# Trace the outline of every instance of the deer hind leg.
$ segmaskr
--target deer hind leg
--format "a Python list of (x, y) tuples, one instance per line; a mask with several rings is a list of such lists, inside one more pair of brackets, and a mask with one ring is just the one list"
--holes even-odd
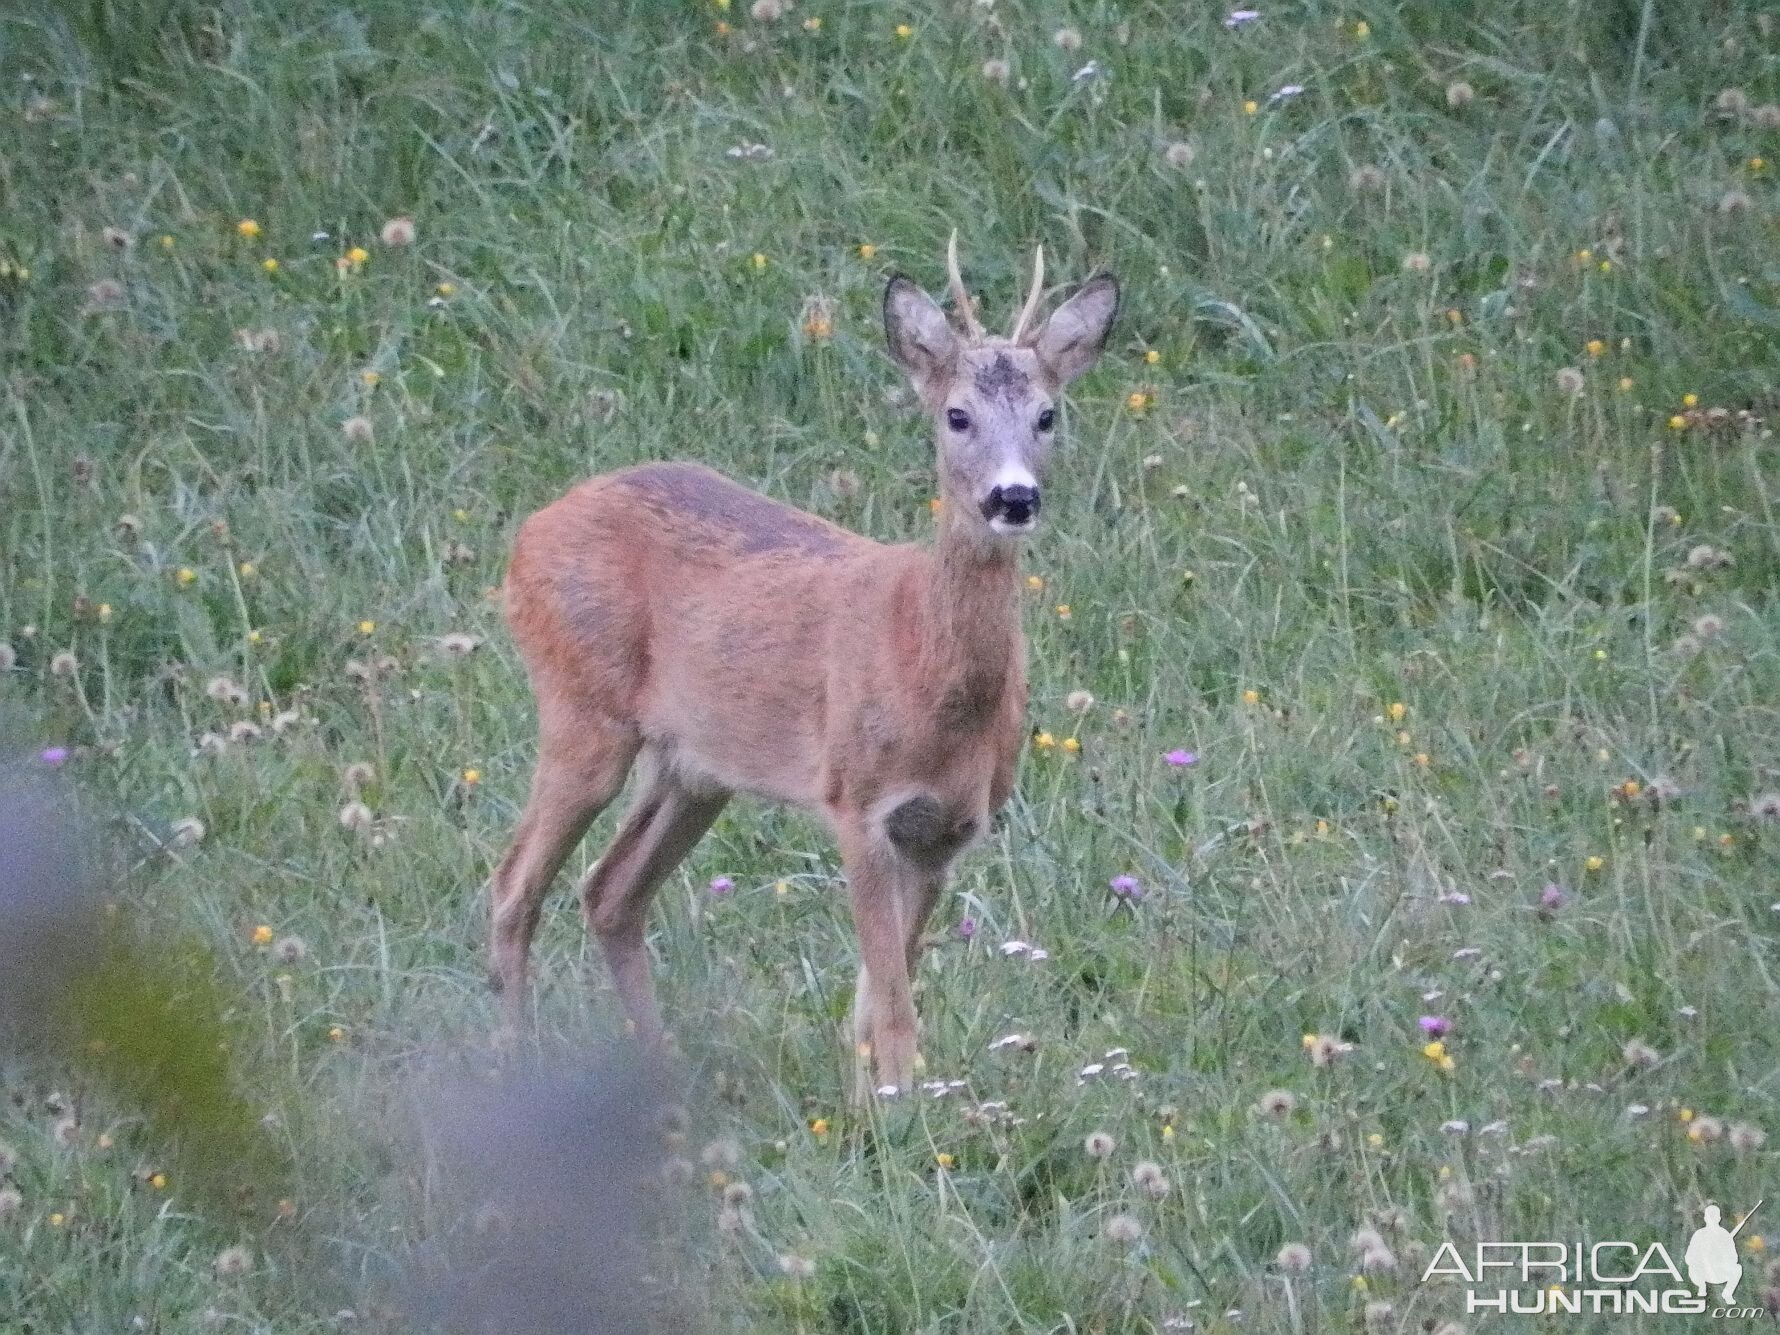
[(583, 913), (590, 931), (599, 940), (621, 1003), (638, 1037), (649, 1045), (660, 1041), (662, 1029), (644, 940), (649, 905), (656, 889), (710, 828), (730, 798), (728, 790), (692, 790), (659, 770), (639, 794), (609, 847), (581, 885)]
[(620, 790), (640, 743), (634, 731), (624, 725), (596, 721), (541, 730), (540, 754), (528, 800), (512, 844), (491, 878), (490, 979), (502, 995), (508, 1026), (516, 1029), (525, 1017), (529, 949), (540, 917), (543, 898), (558, 871), (595, 817)]

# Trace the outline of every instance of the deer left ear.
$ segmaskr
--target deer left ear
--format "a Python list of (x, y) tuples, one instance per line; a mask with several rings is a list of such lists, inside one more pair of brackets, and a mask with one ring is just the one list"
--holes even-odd
[(911, 280), (898, 274), (890, 280), (885, 292), (883, 312), (887, 345), (891, 355), (922, 389), (951, 373), (959, 351), (958, 341), (940, 307)]
[(1042, 327), (1027, 338), (1041, 364), (1059, 385), (1066, 384), (1093, 368), (1103, 351), (1117, 317), (1120, 305), (1120, 288), (1114, 276), (1103, 274), (1091, 278), (1054, 312)]

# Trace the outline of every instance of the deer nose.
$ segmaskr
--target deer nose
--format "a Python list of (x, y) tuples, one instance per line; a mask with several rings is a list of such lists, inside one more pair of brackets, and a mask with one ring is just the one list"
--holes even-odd
[(1037, 487), (1023, 484), (1008, 484), (994, 487), (980, 507), (986, 520), (1002, 519), (1013, 525), (1022, 526), (1033, 522), (1040, 507), (1040, 495)]

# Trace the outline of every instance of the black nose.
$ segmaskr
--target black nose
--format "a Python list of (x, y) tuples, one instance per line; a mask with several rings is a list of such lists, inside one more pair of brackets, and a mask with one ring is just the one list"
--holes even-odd
[(1036, 487), (1020, 484), (994, 487), (980, 507), (986, 520), (1001, 518), (1014, 525), (1023, 525), (1031, 522), (1040, 508), (1040, 494)]

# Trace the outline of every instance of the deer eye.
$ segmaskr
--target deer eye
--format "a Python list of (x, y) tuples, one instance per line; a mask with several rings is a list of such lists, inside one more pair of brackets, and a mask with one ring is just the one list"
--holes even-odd
[(950, 408), (946, 415), (948, 425), (953, 432), (962, 432), (967, 431), (971, 424), (969, 415), (963, 410), (956, 408)]
[(1037, 422), (1038, 431), (1049, 432), (1054, 428), (1055, 420), (1054, 410), (1046, 407), (1039, 415)]

